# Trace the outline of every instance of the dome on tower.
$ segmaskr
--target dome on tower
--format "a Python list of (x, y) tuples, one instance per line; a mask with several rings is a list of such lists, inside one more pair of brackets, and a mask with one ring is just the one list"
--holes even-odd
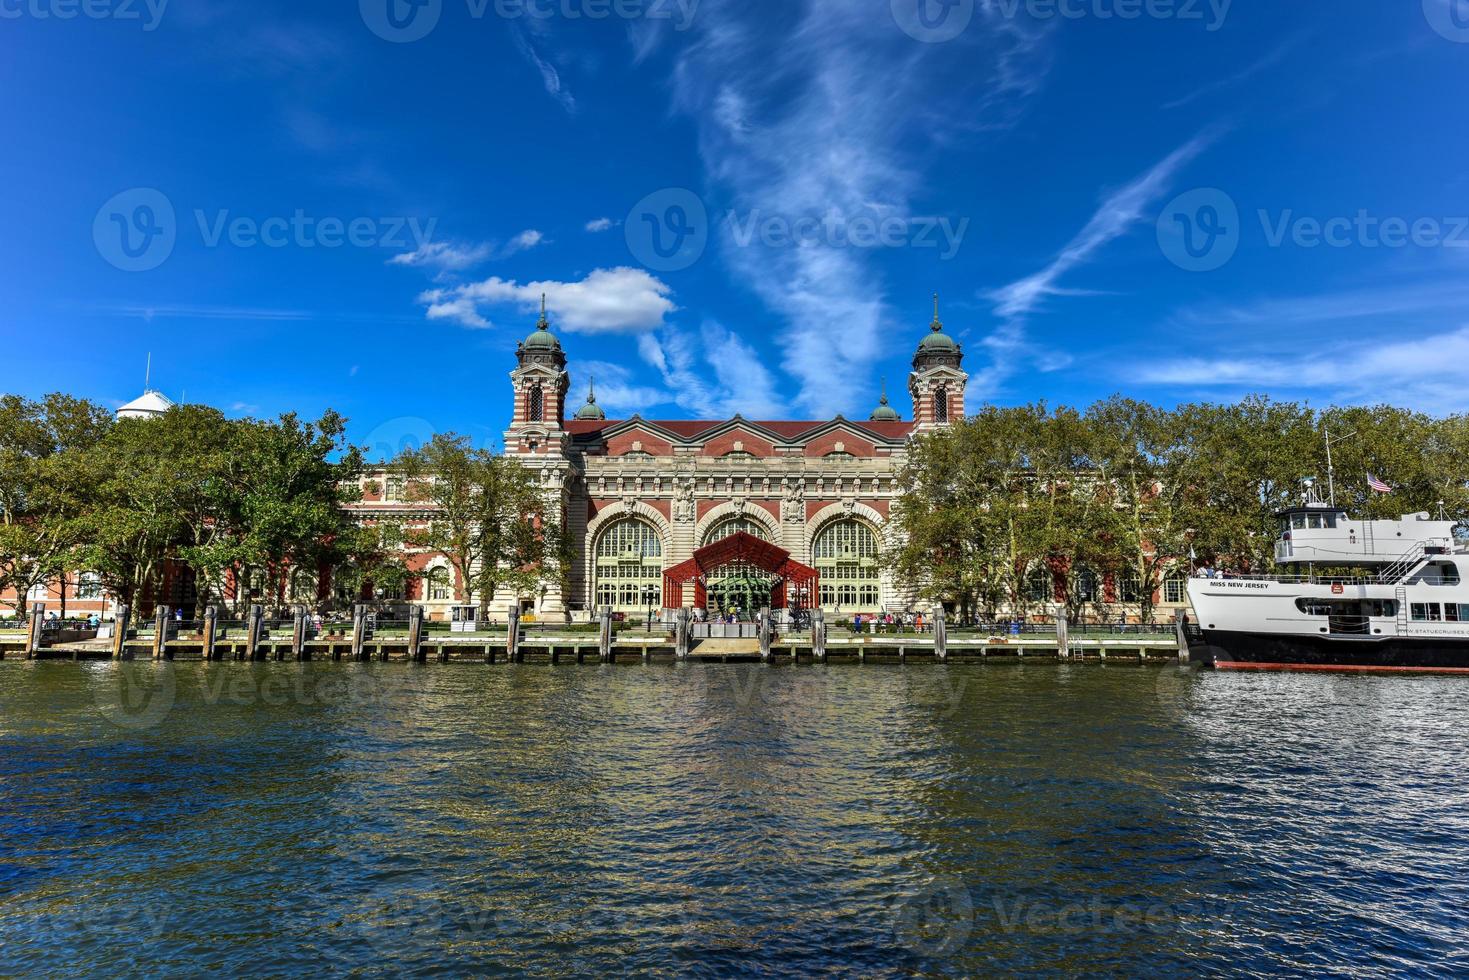
[(117, 409), (116, 414), (117, 419), (152, 419), (161, 417), (174, 407), (174, 403), (160, 393), (148, 389), (142, 396)]
[(934, 295), (934, 318), (931, 324), (931, 332), (919, 343), (919, 353), (937, 353), (941, 354), (958, 353), (960, 345), (944, 332), (944, 328), (939, 316), (938, 295)]
[(606, 421), (606, 413), (596, 403), (594, 384), (594, 379), (589, 387), (587, 403), (575, 414), (574, 419), (581, 421)]
[(883, 390), (879, 406), (872, 413), (869, 420), (876, 422), (890, 422), (901, 421), (901, 414), (890, 405), (886, 390), (886, 384), (884, 379)]
[(560, 349), (559, 341), (548, 329), (549, 325), (546, 313), (546, 298), (543, 293), (541, 315), (535, 332), (524, 341), (523, 347), (528, 350), (538, 350), (551, 351)]

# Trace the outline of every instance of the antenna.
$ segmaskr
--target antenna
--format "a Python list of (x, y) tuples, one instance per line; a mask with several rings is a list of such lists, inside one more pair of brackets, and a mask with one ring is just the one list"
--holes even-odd
[(1356, 431), (1340, 436), (1332, 438), (1329, 431), (1329, 427), (1323, 425), (1323, 432), (1325, 436), (1327, 455), (1330, 504), (1333, 509), (1337, 506), (1336, 501), (1332, 447), (1334, 443), (1356, 436)]
[(147, 355), (145, 371), (145, 380), (144, 393), (146, 393), (150, 390), (151, 372), (151, 351)]

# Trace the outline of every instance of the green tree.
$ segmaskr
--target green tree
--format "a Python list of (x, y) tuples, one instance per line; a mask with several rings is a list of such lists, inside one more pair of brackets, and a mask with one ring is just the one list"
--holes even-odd
[(434, 514), (426, 527), (407, 529), (404, 539), (411, 547), (444, 555), (478, 600), (481, 618), (488, 618), (490, 603), (502, 588), (521, 594), (533, 593), (539, 585), (562, 574), (558, 554), (560, 533), (551, 520), (535, 473), (516, 459), (473, 447), (468, 437), (441, 433), (420, 449), (404, 452), (395, 463), (408, 479), (408, 497), (430, 506)]

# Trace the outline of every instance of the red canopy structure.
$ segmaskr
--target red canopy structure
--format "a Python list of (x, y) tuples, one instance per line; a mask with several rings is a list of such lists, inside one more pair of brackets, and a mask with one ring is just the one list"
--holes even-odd
[(771, 609), (787, 609), (790, 586), (808, 586), (810, 596), (819, 596), (819, 574), (816, 569), (793, 560), (789, 552), (746, 532), (739, 532), (696, 551), (691, 559), (664, 572), (665, 606), (671, 609), (682, 608), (684, 583), (692, 581), (695, 589), (694, 606), (701, 609), (707, 606), (706, 580), (711, 572), (732, 564), (743, 563), (773, 575), (776, 581), (772, 589)]

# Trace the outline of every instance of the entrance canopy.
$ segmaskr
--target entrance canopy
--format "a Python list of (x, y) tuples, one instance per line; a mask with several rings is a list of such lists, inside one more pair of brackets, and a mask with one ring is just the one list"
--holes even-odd
[(692, 581), (695, 587), (694, 604), (696, 608), (707, 608), (707, 580), (710, 574), (726, 566), (743, 564), (771, 575), (775, 579), (771, 595), (771, 609), (786, 609), (793, 587), (811, 597), (819, 596), (819, 574), (816, 569), (793, 560), (789, 552), (746, 532), (738, 532), (696, 551), (691, 559), (664, 572), (664, 594), (666, 608), (679, 608), (683, 606), (683, 590), (685, 583)]

